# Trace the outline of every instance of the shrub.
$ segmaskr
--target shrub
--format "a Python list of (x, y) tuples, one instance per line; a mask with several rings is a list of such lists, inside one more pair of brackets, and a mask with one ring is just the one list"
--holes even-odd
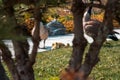
[(34, 20), (29, 18), (25, 20), (25, 23), (27, 27), (29, 32), (31, 32), (32, 28), (33, 30), (34, 24)]
[(67, 20), (69, 21), (64, 21), (63, 23), (66, 28), (66, 31), (69, 32), (73, 32), (74, 25), (73, 24), (73, 20)]
[[(104, 12), (103, 12), (99, 14), (95, 14), (94, 16), (94, 13), (91, 17), (92, 19), (96, 19), (100, 21), (101, 23), (103, 20), (104, 16)], [(114, 27), (120, 27), (119, 23), (115, 20), (113, 20), (113, 23)]]

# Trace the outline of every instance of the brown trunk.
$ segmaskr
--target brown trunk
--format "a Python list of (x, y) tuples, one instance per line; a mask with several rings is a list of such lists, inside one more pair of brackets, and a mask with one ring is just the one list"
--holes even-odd
[(91, 44), (87, 54), (86, 55), (84, 64), (83, 64), (79, 70), (78, 74), (79, 76), (77, 77), (81, 80), (86, 80), (89, 75), (91, 72), (94, 66), (98, 63), (99, 59), (98, 54), (99, 56), (100, 50), (104, 42), (105, 41), (108, 34), (110, 32), (113, 30), (113, 23), (112, 25), (113, 15), (114, 10), (115, 6), (114, 8), (115, 2), (115, 1), (116, 0), (112, 1), (109, 0), (106, 6), (105, 12), (104, 23), (103, 21), (104, 25), (98, 32), (98, 35), (93, 43)]
[(42, 11), (41, 13), (38, 7), (36, 7), (34, 13), (35, 11), (34, 15), (35, 21), (35, 30), (32, 37), (32, 40), (34, 44), (33, 43), (33, 47), (30, 57), (31, 65), (33, 65), (35, 63), (35, 59), (37, 54), (37, 50), (39, 45), (39, 41), (41, 40), (39, 36), (40, 35), (40, 31), (39, 33), (40, 29), (39, 28), (41, 19), (42, 17)]
[[(32, 56), (29, 57), (29, 55), (28, 55), (29, 46), (27, 40), (24, 37), (21, 37), (23, 35), (23, 33), (21, 33), (22, 31), (18, 28), (18, 26), (17, 26), (17, 21), (16, 21), (15, 15), (14, 15), (14, 9), (13, 9), (13, 5), (11, 6), (11, 5), (8, 6), (4, 8), (6, 8), (6, 14), (10, 20), (11, 19), (14, 22), (14, 27), (15, 28), (13, 34), (16, 34), (14, 35), (15, 38), (14, 38), (14, 40), (13, 40), (14, 51), (15, 51), (15, 62), (14, 61), (11, 61), (12, 60), (10, 54), (9, 56), (7, 56), (5, 54), (3, 54), (4, 58), (8, 58), (8, 59), (6, 59), (6, 60), (4, 59), (6, 61), (6, 63), (10, 71), (11, 71), (14, 80), (34, 80), (34, 72), (32, 67), (35, 62), (36, 54), (37, 54), (37, 49), (39, 44), (39, 41), (40, 39), (39, 39), (39, 22), (40, 20), (39, 19), (41, 16), (39, 16), (40, 14), (39, 14), (39, 8), (38, 8), (37, 9), (35, 8), (35, 13), (37, 13), (35, 14), (36, 16), (35, 16), (35, 20), (36, 20), (36, 29), (35, 29), (35, 33), (34, 34), (36, 35), (33, 37), (33, 43), (34, 43), (33, 45), (35, 46), (33, 46), (33, 51), (32, 51), (32, 54), (31, 54)], [(15, 68), (15, 70), (13, 71), (13, 68)], [(18, 38), (18, 35), (20, 38)], [(8, 60), (10, 58), (11, 60)], [(15, 64), (16, 66), (13, 65)], [(8, 60), (7, 62), (6, 60)], [(10, 63), (9, 61), (11, 61)], [(7, 54), (7, 52), (6, 53)], [(15, 71), (17, 71), (15, 72)], [(16, 38), (17, 37), (17, 38)], [(10, 53), (10, 52), (9, 53)], [(4, 55), (5, 55), (5, 56)], [(16, 77), (17, 76), (17, 77)]]
[[(20, 40), (13, 40), (14, 50), (15, 51), (16, 65), (17, 66), (17, 70), (18, 70), (19, 76), (20, 76), (21, 80), (36, 80), (34, 79), (34, 71), (32, 67), (35, 62), (35, 58), (36, 58), (37, 50), (39, 44), (39, 35), (38, 35), (39, 34), (39, 21), (41, 21), (39, 19), (36, 20), (37, 25), (35, 26), (37, 28), (35, 29), (35, 33), (34, 34), (36, 35), (33, 37), (33, 50), (32, 50), (32, 54), (30, 54), (35, 56), (31, 56), (29, 57), (29, 55), (28, 55), (29, 46), (28, 43), (26, 39), (22, 39), (22, 40), (20, 39)], [(37, 17), (40, 17), (39, 14), (37, 12), (40, 10), (37, 10), (37, 12), (35, 11), (37, 13)], [(16, 33), (19, 36), (21, 35), (21, 33), (18, 33), (18, 31)], [(31, 57), (33, 57), (31, 58)], [(21, 32), (21, 31), (20, 31)]]
[(26, 40), (22, 41), (15, 41), (13, 40), (14, 49), (15, 53), (16, 64), (19, 76), (20, 76), (21, 80), (34, 80), (34, 74), (32, 66), (28, 66), (29, 59), (28, 52), (29, 48), (27, 51), (23, 48), (25, 47), (28, 48), (28, 45)]
[[(29, 57), (28, 52), (29, 49), (27, 48), (29, 48), (27, 40), (13, 40), (14, 50), (15, 52), (16, 64), (19, 75), (21, 79), (22, 80), (34, 80), (34, 72), (32, 67), (35, 62), (36, 54), (37, 56), (37, 51), (39, 43), (39, 39), (40, 41), (39, 36), (39, 21), (41, 21), (37, 19), (36, 22), (36, 26), (34, 27), (36, 27), (34, 35), (36, 36), (33, 36), (33, 49), (31, 54), (30, 55)], [(16, 32), (16, 33), (19, 37), (20, 34)], [(38, 12), (37, 14), (39, 15)], [(36, 16), (39, 17), (41, 16)]]
[(78, 76), (77, 77), (81, 80), (86, 80), (89, 75), (91, 72), (94, 66), (98, 63), (99, 59), (98, 55), (99, 55), (100, 50), (104, 41), (99, 41), (99, 39), (95, 39), (97, 40), (93, 42), (90, 46), (87, 54), (86, 55), (85, 59), (84, 64), (83, 63), (80, 69), (79, 68)]
[[(18, 27), (17, 24), (16, 18), (15, 18), (13, 6), (8, 6), (6, 9), (6, 13), (9, 19), (10, 19), (14, 22), (14, 26), (12, 27), (14, 27), (14, 31), (13, 34), (15, 34), (13, 39), (16, 39), (12, 41), (14, 42), (13, 43), (15, 54), (15, 59), (16, 61), (11, 64), (8, 62), (7, 65), (9, 64), (9, 66), (15, 64), (16, 66), (15, 65), (16, 69), (16, 73), (15, 71), (14, 74), (11, 76), (15, 76), (15, 74), (19, 75), (18, 79), (14, 78), (12, 79), (17, 80), (34, 80), (34, 76), (33, 69), (30, 65), (28, 68), (27, 63), (29, 61), (28, 54), (29, 47), (27, 41), (25, 39), (21, 39), (22, 37), (21, 38), (22, 33), (19, 32), (22, 32), (21, 29), (17, 28), (19, 29), (16, 28)], [(11, 68), (15, 68), (12, 66), (8, 69), (11, 70)], [(20, 37), (18, 40), (18, 35)]]
[(75, 36), (73, 42), (73, 51), (72, 56), (70, 61), (69, 66), (66, 70), (66, 71), (61, 74), (64, 74), (60, 76), (61, 78), (61, 80), (86, 80), (89, 75), (91, 72), (94, 66), (98, 63), (99, 59), (98, 54), (99, 56), (99, 53), (104, 41), (105, 41), (107, 36), (109, 32), (113, 30), (113, 26), (112, 22), (114, 9), (115, 8), (114, 6), (117, 0), (108, 0), (107, 7), (105, 9), (105, 15), (103, 24), (104, 24), (100, 30), (99, 28), (98, 35), (95, 39), (93, 43), (91, 44), (90, 45), (88, 52), (86, 55), (84, 63), (81, 66), (81, 63), (83, 59), (82, 59), (85, 48), (87, 44), (87, 42), (84, 38), (83, 36), (82, 21), (83, 14), (86, 7), (85, 8), (85, 4), (82, 3), (82, 0), (73, 0), (72, 10), (74, 19), (74, 32)]
[(4, 43), (1, 42), (0, 46), (1, 52), (2, 50), (2, 55), (3, 59), (7, 66), (12, 76), (13, 80), (21, 80), (18, 74), (18, 72), (14, 63), (14, 60), (10, 57), (12, 57), (11, 54), (11, 53)]
[[(0, 80), (9, 80), (8, 76), (6, 75), (5, 70), (1, 62), (1, 58), (0, 60)], [(1, 51), (0, 54), (2, 54)], [(1, 57), (1, 56), (0, 55), (0, 57)]]
[[(12, 39), (15, 53), (15, 61), (13, 61), (13, 60), (9, 54), (10, 53), (6, 46), (4, 44), (4, 48), (2, 48), (2, 50), (4, 54), (3, 53), (3, 58), (7, 65), (12, 75), (14, 80), (34, 80), (34, 74), (33, 67), (32, 69), (34, 62), (35, 64), (35, 59), (37, 54), (37, 50), (39, 43), (40, 40), (39, 35), (39, 23), (41, 19), (42, 15), (42, 12), (40, 12), (38, 2), (39, 4), (39, 0), (35, 0), (34, 2), (34, 0), (30, 1), (22, 0), (23, 1), (16, 0), (12, 1), (7, 0), (3, 1), (3, 2), (7, 17), (12, 21), (13, 21), (14, 25), (13, 28), (15, 28), (13, 34), (15, 38)], [(33, 47), (32, 52), (30, 56), (28, 54), (29, 46), (27, 41), (24, 37), (20, 37), (23, 35), (17, 25), (17, 21), (15, 17), (14, 10), (13, 6), (18, 3), (31, 4), (35, 5), (35, 30), (33, 38), (32, 37), (33, 43)], [(17, 37), (19, 36), (20, 38)]]
[(72, 10), (74, 19), (73, 22), (74, 20), (74, 33), (73, 46), (73, 50), (70, 62), (69, 63), (69, 67), (75, 70), (75, 71), (79, 69), (81, 65), (82, 60), (84, 51), (87, 44), (87, 42), (83, 35), (82, 20), (83, 13), (85, 9), (85, 7), (81, 0), (73, 0)]
[(75, 74), (79, 69), (81, 66), (83, 58), (84, 51), (86, 46), (87, 46), (87, 41), (84, 37), (82, 23), (82, 18), (84, 11), (86, 7), (82, 1), (83, 0), (73, 0), (72, 9), (73, 16), (74, 20), (73, 18), (74, 24), (74, 33), (73, 46), (73, 50), (71, 58), (69, 62), (69, 66), (65, 69), (65, 73), (64, 71), (62, 72), (60, 77), (61, 79), (62, 80), (74, 80), (74, 74), (75, 76), (74, 72)]

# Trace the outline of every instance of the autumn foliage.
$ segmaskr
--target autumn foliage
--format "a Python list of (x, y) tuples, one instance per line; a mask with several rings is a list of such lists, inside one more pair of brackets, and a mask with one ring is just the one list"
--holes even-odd
[[(73, 18), (71, 14), (68, 15), (64, 14), (64, 15), (59, 13), (59, 17), (56, 19), (63, 24), (66, 28), (66, 32), (71, 33), (69, 32), (73, 32), (74, 25), (73, 24)], [(29, 15), (28, 14), (26, 19), (26, 14), (25, 16), (25, 23), (27, 26), (29, 31), (31, 32), (32, 29), (34, 25), (34, 19), (28, 18), (29, 17), (31, 16)], [(104, 16), (104, 12), (102, 12), (98, 14), (92, 14), (91, 19), (95, 19), (100, 21), (101, 23), (103, 20)], [(50, 15), (48, 15), (42, 18), (44, 19), (46, 23), (48, 23), (54, 19), (55, 18)], [(113, 20), (113, 23), (114, 27), (119, 27), (120, 26), (118, 22), (115, 20)]]
[[(103, 12), (98, 14), (94, 14), (90, 17), (93, 19), (99, 20), (101, 23), (103, 21), (104, 13), (105, 12)], [(119, 23), (115, 20), (113, 20), (113, 23), (114, 27), (120, 27)]]
[(103, 21), (104, 13), (99, 13), (101, 14), (92, 14), (91, 18), (94, 19), (99, 20), (101, 23)]
[(63, 23), (66, 28), (66, 31), (69, 32), (73, 32), (74, 24), (73, 26), (73, 21), (71, 20), (67, 21), (64, 21)]
[(27, 18), (25, 21), (25, 25), (27, 26), (29, 32), (31, 32), (32, 28), (33, 30), (34, 24), (34, 19)]

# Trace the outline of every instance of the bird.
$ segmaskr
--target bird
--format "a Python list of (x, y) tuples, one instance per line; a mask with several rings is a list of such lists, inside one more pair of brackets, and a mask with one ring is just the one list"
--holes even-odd
[[(84, 35), (86, 35), (91, 38), (92, 38), (92, 42), (95, 40), (98, 35), (98, 31), (101, 30), (104, 25), (103, 24), (103, 23), (95, 19), (91, 19), (92, 7), (93, 6), (89, 6), (84, 13), (83, 18), (83, 25)], [(109, 38), (115, 41), (118, 41), (118, 39), (116, 35), (114, 34), (119, 34), (117, 32), (113, 31), (112, 31), (108, 34), (107, 38)]]
[(65, 45), (64, 43), (58, 42), (56, 42), (52, 44), (51, 50), (62, 48), (66, 48), (70, 47), (70, 44), (68, 43)]
[[(40, 32), (39, 36), (42, 41), (43, 39), (44, 46), (43, 44), (43, 49), (45, 49), (45, 44), (47, 37), (48, 39), (49, 33), (48, 28), (44, 26), (42, 22), (40, 22), (39, 30), (40, 28), (39, 32), (40, 30)], [(35, 29), (35, 26), (34, 26), (31, 32), (32, 37)], [(39, 46), (39, 48), (40, 48), (40, 47)]]
[(110, 33), (107, 37), (108, 39), (112, 39), (114, 41), (118, 41), (119, 40), (116, 35), (116, 34), (120, 34), (120, 33), (116, 32), (117, 31), (112, 31), (112, 33)]
[(88, 7), (84, 13), (83, 18), (83, 25), (84, 35), (86, 35), (94, 40), (91, 41), (93, 42), (95, 40), (98, 35), (98, 30), (100, 30), (100, 27), (101, 29), (103, 25), (102, 22), (99, 21), (94, 19), (91, 19), (92, 7), (91, 5), (90, 7)]

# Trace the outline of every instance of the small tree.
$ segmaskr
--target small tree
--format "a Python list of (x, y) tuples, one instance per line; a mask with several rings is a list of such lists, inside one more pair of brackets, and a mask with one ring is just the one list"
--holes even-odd
[[(73, 41), (73, 50), (71, 58), (69, 62), (69, 64), (67, 68), (62, 72), (61, 76), (61, 80), (87, 80), (88, 77), (94, 67), (98, 62), (99, 60), (99, 53), (102, 46), (104, 42), (105, 41), (108, 34), (110, 32), (113, 30), (113, 26), (112, 22), (114, 14), (115, 8), (116, 3), (118, 3), (118, 0), (108, 0), (106, 5), (105, 6), (100, 4), (93, 4), (87, 3), (83, 3), (82, 0), (73, 0), (72, 9), (74, 25), (74, 33), (75, 35)], [(82, 19), (84, 12), (84, 11), (88, 6), (92, 6), (96, 7), (103, 8), (105, 9), (104, 20), (103, 19), (103, 24), (102, 28), (98, 30), (98, 35), (95, 40), (91, 43), (88, 51), (85, 57), (85, 59), (83, 62), (83, 56), (87, 43), (87, 42), (83, 35)], [(95, 0), (90, 0), (93, 1)], [(97, 0), (99, 1), (101, 0)]]
[[(5, 62), (12, 76), (13, 80), (35, 80), (34, 75), (33, 65), (34, 65), (37, 53), (37, 49), (39, 44), (40, 39), (41, 40), (39, 36), (39, 22), (41, 21), (42, 17), (43, 9), (53, 6), (58, 6), (58, 2), (59, 4), (64, 2), (64, 0), (55, 0), (51, 2), (50, 0), (2, 0), (2, 6), (0, 6), (0, 13), (2, 10), (2, 13), (0, 17), (0, 22), (2, 23), (0, 27), (0, 33), (3, 33), (1, 34), (0, 35), (0, 48), (2, 52), (3, 61)], [(34, 19), (35, 17), (35, 22), (34, 27), (35, 25), (35, 30), (32, 37), (33, 45), (32, 51), (30, 55), (28, 53), (29, 47), (26, 36), (24, 36), (23, 28), (18, 25), (17, 20), (15, 14), (14, 5), (18, 4), (22, 4), (21, 3), (28, 5), (33, 5), (33, 9), (32, 9), (34, 13), (33, 12)], [(12, 40), (14, 48), (15, 54), (15, 59), (12, 59), (12, 57), (11, 53), (8, 48), (4, 43), (5, 42), (1, 41), (5, 39), (8, 39)], [(7, 32), (8, 31), (10, 32)]]

